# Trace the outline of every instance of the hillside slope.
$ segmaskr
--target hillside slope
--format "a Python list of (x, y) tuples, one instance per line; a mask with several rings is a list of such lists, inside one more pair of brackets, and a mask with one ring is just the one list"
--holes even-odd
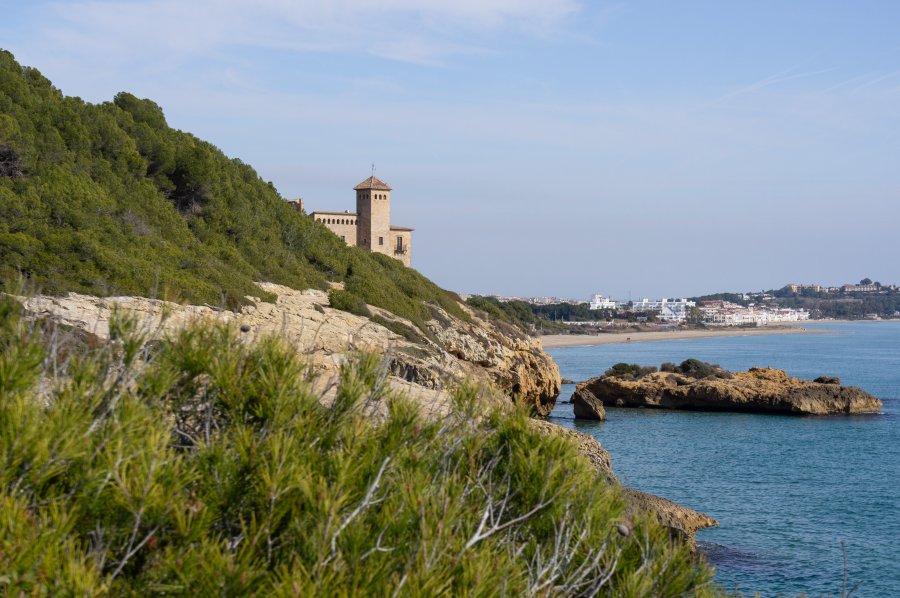
[(409, 319), (421, 328), (431, 316), (428, 304), (437, 305), (458, 317), (467, 317), (454, 296), (395, 260), (349, 247), (321, 225), (297, 213), (270, 184), (263, 181), (251, 167), (190, 134), (170, 128), (159, 105), (122, 92), (111, 102), (95, 105), (64, 95), (35, 69), (20, 66), (9, 52), (0, 51), (0, 282), (25, 276), (36, 290), (55, 294), (71, 291), (101, 295), (135, 295), (235, 307), (262, 293), (253, 281), (273, 282), (296, 288), (326, 288), (329, 281), (345, 283), (340, 303), (349, 308), (369, 303)]

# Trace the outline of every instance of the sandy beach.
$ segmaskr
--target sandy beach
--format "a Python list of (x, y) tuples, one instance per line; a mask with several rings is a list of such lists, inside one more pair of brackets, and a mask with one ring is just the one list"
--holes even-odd
[(798, 325), (773, 328), (756, 328), (752, 329), (738, 328), (715, 330), (675, 330), (620, 333), (604, 333), (597, 335), (545, 335), (541, 337), (544, 348), (562, 348), (580, 346), (617, 344), (701, 338), (747, 336), (791, 334), (816, 334), (829, 333), (830, 331), (817, 329), (811, 330)]

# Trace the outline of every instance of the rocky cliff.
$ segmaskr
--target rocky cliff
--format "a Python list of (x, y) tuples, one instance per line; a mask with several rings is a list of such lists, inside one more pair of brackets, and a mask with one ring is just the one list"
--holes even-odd
[(678, 373), (664, 372), (651, 373), (640, 377), (608, 375), (600, 376), (578, 384), (572, 398), (573, 402), (600, 401), (604, 406), (771, 413), (804, 415), (849, 414), (879, 412), (883, 402), (858, 388), (842, 386), (834, 377), (822, 377), (814, 381), (807, 381), (788, 376), (784, 370), (764, 368), (752, 368), (748, 371), (735, 373), (729, 377), (712, 376), (700, 379)]
[(440, 390), (463, 378), (493, 385), (504, 395), (529, 405), (536, 415), (546, 415), (552, 410), (560, 389), (560, 375), (555, 363), (542, 349), (540, 341), (526, 336), (515, 328), (489, 322), (470, 310), (470, 321), (463, 321), (436, 307), (432, 308), (433, 318), (427, 322), (428, 334), (398, 334), (386, 326), (405, 332), (417, 330), (411, 322), (375, 307), (368, 306), (377, 321), (330, 308), (327, 293), (315, 290), (300, 291), (274, 284), (258, 283), (262, 290), (277, 296), (274, 303), (255, 298), (238, 311), (224, 310), (206, 305), (183, 305), (139, 297), (98, 297), (72, 293), (62, 297), (38, 296), (23, 300), (30, 313), (107, 338), (109, 318), (115, 308), (138, 316), (152, 335), (160, 335), (198, 319), (206, 318), (235, 323), (250, 337), (271, 333), (284, 334), (326, 379), (335, 374), (349, 351), (371, 349), (384, 353), (395, 383), (404, 383), (426, 390)]
[[(101, 298), (73, 293), (63, 297), (38, 296), (22, 300), (30, 314), (104, 338), (109, 338), (109, 320), (114, 310), (121, 309), (138, 317), (151, 335), (158, 336), (203, 318), (234, 323), (250, 338), (271, 333), (283, 335), (305, 353), (320, 377), (324, 402), (333, 399), (338, 370), (350, 351), (365, 349), (383, 352), (390, 375), (385, 383), (413, 398), (425, 413), (438, 417), (446, 415), (451, 408), (448, 395), (443, 390), (462, 378), (488, 383), (495, 391), (491, 399), (503, 403), (510, 395), (529, 405), (535, 414), (546, 415), (552, 410), (561, 385), (557, 365), (542, 351), (540, 340), (530, 339), (512, 327), (487, 321), (472, 311), (468, 323), (435, 308), (433, 319), (427, 323), (430, 338), (423, 335), (410, 340), (374, 320), (329, 308), (327, 293), (314, 290), (299, 291), (273, 284), (259, 283), (262, 289), (278, 296), (274, 303), (254, 299), (239, 311), (224, 310), (209, 306), (183, 305), (138, 297)], [(699, 529), (717, 524), (712, 518), (662, 498), (624, 487), (630, 514), (649, 513), (669, 528), (674, 536), (690, 538)], [(531, 424), (544, 433), (570, 437), (608, 482), (618, 485), (608, 453), (593, 437), (536, 418)], [(385, 311), (369, 306), (375, 318), (398, 330), (414, 330), (411, 323)], [(377, 417), (380, 406), (372, 414)]]

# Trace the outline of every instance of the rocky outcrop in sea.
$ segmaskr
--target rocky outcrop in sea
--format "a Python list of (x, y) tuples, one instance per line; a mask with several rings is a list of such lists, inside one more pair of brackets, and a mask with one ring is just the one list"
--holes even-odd
[(600, 402), (603, 406), (660, 408), (665, 409), (816, 415), (876, 413), (882, 408), (882, 401), (857, 387), (842, 386), (838, 378), (826, 376), (810, 381), (788, 376), (784, 370), (765, 368), (752, 368), (746, 372), (731, 373), (718, 369), (716, 374), (700, 378), (677, 372), (666, 371), (647, 373), (639, 376), (610, 374), (593, 378), (577, 385), (571, 401), (576, 405), (592, 405)]
[(588, 388), (578, 385), (570, 400), (573, 405), (574, 416), (578, 419), (598, 420), (602, 421), (606, 419), (606, 415), (603, 401), (595, 396)]

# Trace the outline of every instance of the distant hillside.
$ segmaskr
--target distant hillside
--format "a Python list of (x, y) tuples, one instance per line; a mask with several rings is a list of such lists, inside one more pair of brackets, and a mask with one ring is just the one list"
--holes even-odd
[(337, 303), (347, 309), (361, 310), (363, 302), (378, 306), (420, 323), (430, 315), (425, 302), (437, 303), (456, 315), (464, 316), (454, 296), (389, 257), (350, 248), (321, 225), (297, 213), (270, 184), (263, 181), (249, 165), (226, 156), (213, 145), (167, 125), (162, 109), (153, 102), (120, 92), (112, 102), (95, 105), (64, 95), (35, 69), (20, 66), (9, 52), (0, 51), (0, 289), (22, 275), (35, 290), (51, 293), (71, 291), (105, 295), (141, 295), (232, 307), (245, 301), (243, 297), (264, 295), (252, 282), (262, 280), (299, 288), (326, 288), (328, 280), (346, 283)]

